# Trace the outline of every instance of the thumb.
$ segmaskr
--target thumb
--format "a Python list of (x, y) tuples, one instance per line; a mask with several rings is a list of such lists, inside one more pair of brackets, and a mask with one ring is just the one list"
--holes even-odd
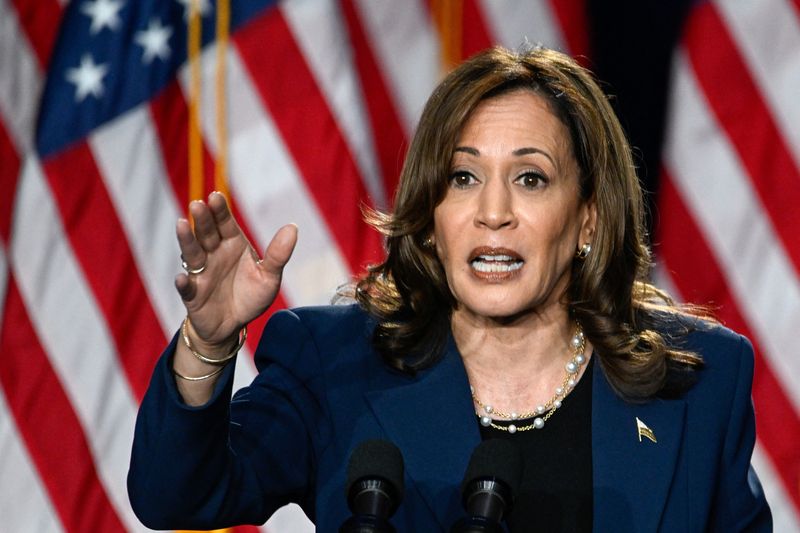
[(262, 263), (262, 267), (268, 272), (277, 276), (280, 276), (283, 268), (289, 260), (292, 254), (296, 244), (298, 235), (298, 227), (294, 224), (289, 224), (280, 228), (273, 237), (266, 249)]

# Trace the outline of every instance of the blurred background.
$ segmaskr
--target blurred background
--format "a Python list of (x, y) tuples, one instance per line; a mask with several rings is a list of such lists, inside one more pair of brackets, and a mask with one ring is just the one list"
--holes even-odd
[[(143, 531), (128, 505), (125, 482), (136, 410), (156, 359), (185, 314), (172, 282), (181, 265), (173, 225), (190, 201), (216, 189), (226, 192), (244, 229), (260, 251), (279, 225), (296, 222), (301, 235), (276, 307), (327, 303), (337, 288), (382, 256), (379, 237), (361, 222), (359, 206), (389, 207), (404, 153), (425, 100), (441, 76), (458, 61), (496, 42), (513, 48), (527, 40), (571, 53), (599, 76), (634, 146), (640, 177), (647, 191), (657, 281), (680, 299), (712, 305), (721, 321), (752, 339), (757, 355), (753, 392), (759, 432), (754, 461), (773, 509), (777, 532), (800, 531), (800, 277), (800, 0), (661, 1), (657, 0), (125, 0), (0, 0), (0, 532)], [(313, 530), (296, 507), (283, 510), (259, 530), (280, 533)], [(237, 369), (238, 386), (254, 377), (252, 355), (264, 318), (255, 325)]]

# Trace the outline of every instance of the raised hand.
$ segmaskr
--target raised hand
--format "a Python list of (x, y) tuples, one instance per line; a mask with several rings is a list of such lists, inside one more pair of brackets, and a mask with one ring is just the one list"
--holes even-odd
[(266, 310), (275, 299), (279, 290), (283, 268), (290, 258), (297, 239), (297, 227), (291, 224), (283, 227), (275, 234), (262, 259), (247, 240), (230, 211), (223, 195), (215, 191), (208, 198), (208, 202), (195, 201), (190, 204), (189, 211), (194, 221), (194, 231), (187, 219), (178, 219), (176, 231), (186, 272), (176, 276), (175, 285), (186, 307), (189, 320), (190, 335), (198, 350), (213, 354), (229, 350), (240, 328)]

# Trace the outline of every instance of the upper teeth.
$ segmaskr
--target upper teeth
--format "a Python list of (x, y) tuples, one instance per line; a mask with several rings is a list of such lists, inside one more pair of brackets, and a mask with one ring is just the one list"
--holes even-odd
[(472, 261), (472, 267), (481, 272), (507, 272), (517, 270), (521, 268), (523, 263), (521, 260), (507, 255), (481, 255)]

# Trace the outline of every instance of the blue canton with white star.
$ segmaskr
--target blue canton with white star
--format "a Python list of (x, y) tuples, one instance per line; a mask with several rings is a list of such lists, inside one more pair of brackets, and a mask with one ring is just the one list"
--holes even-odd
[[(66, 8), (49, 66), (37, 124), (36, 145), (40, 157), (46, 158), (83, 139), (94, 129), (152, 98), (172, 80), (187, 57), (187, 23), (190, 0), (73, 0)], [(275, 0), (231, 1), (231, 32), (274, 4)], [(199, 0), (203, 46), (214, 41), (216, 5), (210, 0)]]

